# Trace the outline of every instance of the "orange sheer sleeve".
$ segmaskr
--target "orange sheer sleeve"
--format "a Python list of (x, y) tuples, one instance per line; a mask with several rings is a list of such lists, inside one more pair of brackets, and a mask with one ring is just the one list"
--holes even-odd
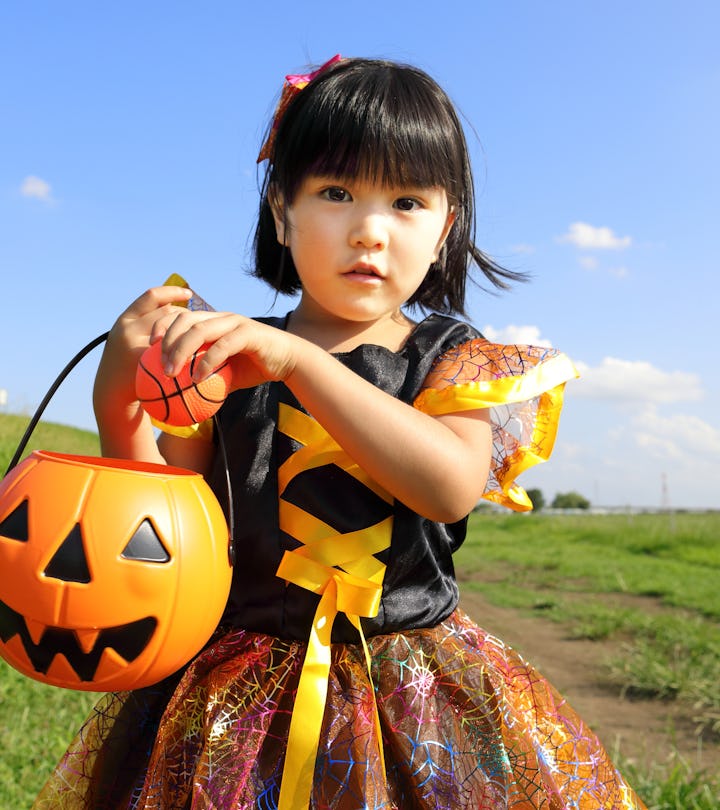
[(449, 350), (436, 360), (413, 405), (431, 416), (477, 409), (490, 409), (493, 437), (493, 452), (490, 474), (483, 498), (518, 511), (529, 511), (533, 506), (524, 490), (515, 480), (523, 471), (549, 458), (555, 441), (562, 404), (565, 382), (579, 375), (568, 357), (557, 350), (544, 347), (494, 344), (480, 337)]

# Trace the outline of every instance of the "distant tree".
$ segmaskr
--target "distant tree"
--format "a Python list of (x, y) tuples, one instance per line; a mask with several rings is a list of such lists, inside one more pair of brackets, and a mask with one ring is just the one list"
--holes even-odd
[(473, 513), (491, 512), (493, 508), (492, 504), (485, 500), (480, 500), (473, 509)]
[(565, 493), (558, 493), (553, 500), (551, 506), (558, 509), (580, 509), (587, 510), (590, 506), (590, 501), (576, 491)]
[(531, 501), (533, 506), (534, 511), (538, 511), (542, 510), (546, 503), (544, 496), (541, 490), (536, 488), (526, 490), (527, 494)]

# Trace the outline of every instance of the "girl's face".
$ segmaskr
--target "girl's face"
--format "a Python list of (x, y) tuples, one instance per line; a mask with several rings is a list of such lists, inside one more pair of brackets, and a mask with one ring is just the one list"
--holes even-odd
[(359, 322), (375, 322), (396, 314), (422, 282), (431, 263), (436, 260), (455, 218), (443, 188), (389, 188), (375, 182), (309, 175), (302, 183), (283, 221), (281, 200), (276, 200), (273, 207), (279, 241), (289, 246), (302, 286), (301, 308), (306, 315)]

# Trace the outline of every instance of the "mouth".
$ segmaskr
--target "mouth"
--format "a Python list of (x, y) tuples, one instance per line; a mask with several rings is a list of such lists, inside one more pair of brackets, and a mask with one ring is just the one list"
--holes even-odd
[(140, 655), (147, 646), (157, 626), (157, 620), (151, 616), (126, 624), (99, 630), (70, 629), (51, 626), (44, 627), (33, 622), (32, 631), (22, 616), (0, 600), (0, 639), (4, 645), (17, 635), (34, 671), (43, 675), (47, 673), (57, 655), (63, 655), (81, 681), (92, 681), (106, 649), (112, 649), (126, 661), (131, 662)]
[(384, 276), (382, 272), (372, 264), (362, 263), (357, 263), (348, 271), (344, 275), (352, 278), (384, 280)]

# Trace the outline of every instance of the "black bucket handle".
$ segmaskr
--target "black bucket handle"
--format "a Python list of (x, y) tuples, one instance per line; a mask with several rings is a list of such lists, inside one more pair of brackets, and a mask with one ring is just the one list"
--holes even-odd
[[(86, 355), (107, 340), (109, 336), (109, 331), (98, 336), (81, 349), (66, 365), (51, 385), (32, 417), (23, 435), (3, 477), (7, 476), (18, 464), (37, 425), (50, 401), (64, 380)], [(231, 567), (235, 562), (234, 533), (234, 509), (231, 480), (229, 470), (227, 451), (223, 435), (217, 415), (213, 415), (213, 421), (218, 439), (218, 446), (223, 462), (227, 495), (227, 519), (229, 531), (229, 539), (228, 554)]]

